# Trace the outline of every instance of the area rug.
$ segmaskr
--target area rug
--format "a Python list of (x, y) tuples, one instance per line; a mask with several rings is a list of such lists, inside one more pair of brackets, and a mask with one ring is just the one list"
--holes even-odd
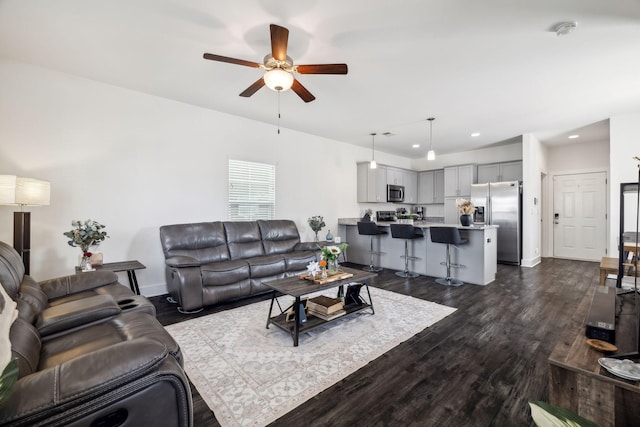
[[(262, 426), (268, 424), (414, 335), (454, 312), (453, 308), (375, 288), (370, 288), (376, 315), (368, 310), (353, 314), (327, 325), (300, 335), (299, 347), (295, 347), (289, 334), (273, 325), (266, 329), (269, 300), (167, 326), (166, 328), (179, 344), (184, 355), (186, 374), (223, 427), (240, 426)], [(287, 304), (294, 300), (290, 297), (280, 297), (281, 304)]]

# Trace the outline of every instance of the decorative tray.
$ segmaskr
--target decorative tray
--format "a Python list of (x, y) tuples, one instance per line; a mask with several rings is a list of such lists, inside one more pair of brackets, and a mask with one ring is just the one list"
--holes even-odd
[(305, 280), (318, 284), (324, 284), (348, 278), (353, 277), (353, 274), (345, 272), (339, 270), (334, 274), (328, 273), (328, 277), (324, 278), (318, 275), (314, 278), (311, 274), (304, 274), (299, 277)]
[(640, 364), (627, 359), (622, 360), (611, 358), (600, 358), (598, 360), (599, 364), (609, 372), (625, 379), (633, 381), (640, 381)]

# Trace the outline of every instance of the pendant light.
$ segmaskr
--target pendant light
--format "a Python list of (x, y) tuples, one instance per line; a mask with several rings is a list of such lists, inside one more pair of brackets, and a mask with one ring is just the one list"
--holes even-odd
[(375, 169), (377, 168), (377, 164), (375, 160), (374, 152), (375, 148), (375, 137), (376, 133), (372, 133), (370, 134), (372, 137), (372, 159), (370, 163), (370, 169)]
[(429, 142), (429, 150), (427, 154), (427, 161), (431, 161), (435, 160), (435, 151), (433, 150), (432, 143), (432, 127), (433, 121), (436, 119), (433, 117), (431, 117), (427, 119), (430, 123)]

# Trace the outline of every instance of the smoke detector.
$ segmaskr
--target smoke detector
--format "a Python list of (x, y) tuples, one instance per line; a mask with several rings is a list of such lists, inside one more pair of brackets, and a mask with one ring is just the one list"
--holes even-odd
[(563, 36), (567, 35), (573, 31), (577, 26), (578, 22), (562, 22), (557, 25), (556, 25), (554, 29), (556, 33), (557, 36)]

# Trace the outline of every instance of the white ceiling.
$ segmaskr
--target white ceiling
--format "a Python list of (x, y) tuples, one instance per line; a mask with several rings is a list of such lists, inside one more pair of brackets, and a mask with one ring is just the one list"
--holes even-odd
[[(428, 117), (433, 116), (433, 145), (437, 153), (449, 153), (491, 146), (531, 132), (546, 143), (566, 143), (568, 134), (581, 133), (580, 141), (608, 139), (608, 117), (640, 110), (640, 1), (636, 0), (405, 0), (398, 2), (378, 0), (217, 0), (0, 0), (0, 56), (25, 62), (110, 84), (273, 124), (276, 133), (278, 95), (265, 87), (248, 99), (237, 95), (262, 75), (258, 69), (204, 60), (206, 52), (258, 62), (270, 51), (269, 26), (272, 22), (290, 29), (288, 54), (298, 64), (347, 62), (350, 71), (347, 76), (303, 75), (297, 78), (318, 99), (305, 105), (291, 90), (280, 94), (281, 126), (349, 143), (371, 147), (370, 132), (391, 132), (393, 136), (376, 136), (375, 149), (411, 158), (423, 158), (428, 148)], [(578, 28), (571, 34), (560, 38), (551, 29), (561, 21), (578, 21)], [(420, 142), (419, 150), (410, 146)]]

